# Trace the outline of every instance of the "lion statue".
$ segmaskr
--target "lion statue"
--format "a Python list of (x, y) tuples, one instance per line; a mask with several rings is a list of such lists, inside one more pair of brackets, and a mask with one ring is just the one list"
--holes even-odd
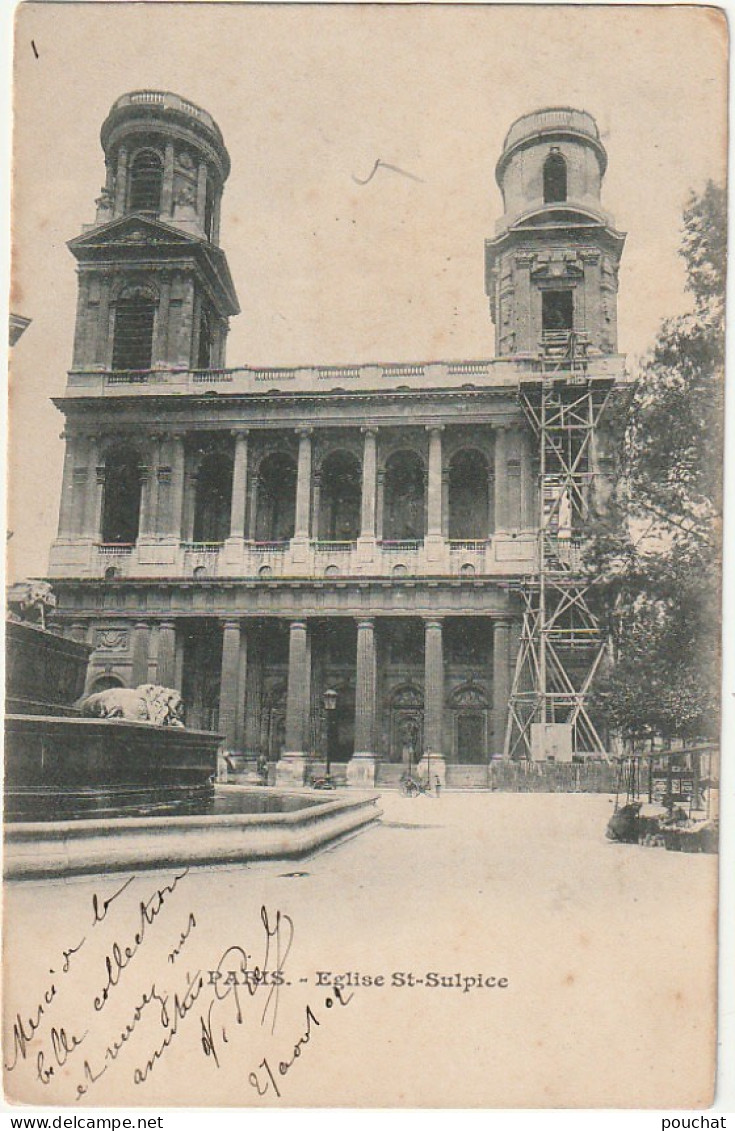
[(88, 696), (79, 704), (82, 715), (87, 717), (102, 718), (116, 718), (149, 723), (153, 725), (183, 727), (183, 702), (180, 694), (177, 690), (156, 685), (145, 684), (133, 689), (121, 688), (110, 688)]
[(42, 629), (46, 629), (46, 621), (54, 612), (56, 608), (56, 598), (49, 583), (38, 580), (30, 580), (13, 584), (8, 588), (7, 595), (8, 608), (13, 615), (24, 621), (35, 623), (39, 623)]

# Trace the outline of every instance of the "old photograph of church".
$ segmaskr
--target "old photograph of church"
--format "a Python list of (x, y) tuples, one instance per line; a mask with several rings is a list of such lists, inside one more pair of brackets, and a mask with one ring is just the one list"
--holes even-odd
[[(180, 868), (161, 920), (189, 898), (187, 928), (150, 955), (173, 996), (179, 947), (203, 981), (179, 1019), (191, 1031), (237, 917), (300, 924), (285, 1010), (319, 1010), (299, 987), (372, 988), (345, 1011), (344, 1062), (379, 1022), (377, 993), (453, 967), (498, 992), (462, 1000), (440, 1049), (412, 1048), (411, 1021), (389, 996), (399, 1051), (370, 1040), (363, 1081), (333, 1070), (294, 1082), (293, 1103), (578, 1106), (712, 1101), (717, 945), (712, 925), (719, 825), (721, 539), (725, 280), (725, 27), (708, 8), (615, 9), (613, 6), (27, 4), (18, 10), (15, 59), (8, 543), (8, 716), (5, 724), (6, 973), (47, 912), (58, 930)], [(169, 1018), (97, 1073), (112, 1039), (107, 1017), (76, 1058), (79, 1071), (51, 1080), (50, 1101), (249, 1104), (282, 1100), (277, 1085), (207, 1077), (229, 1053), (202, 1005), (201, 1033), (178, 1034)], [(34, 1096), (25, 1024), (35, 971), (54, 960), (40, 947), (6, 1009), (6, 1086), (21, 1100)], [(662, 1038), (660, 1002), (690, 975), (696, 1009)], [(637, 990), (634, 1001), (600, 1004), (608, 970), (627, 954)], [(440, 1055), (482, 1050), (466, 1081), (440, 1082)], [(598, 1049), (573, 1082), (559, 1082), (563, 1042)], [(418, 981), (416, 1007), (427, 1033), (440, 1028), (440, 996)], [(529, 1053), (534, 1071), (522, 1069), (527, 1030), (572, 1034)], [(121, 1028), (134, 1002), (132, 984), (109, 1011)], [(661, 935), (670, 949), (653, 976), (645, 971)], [(365, 934), (336, 922), (339, 898)]]

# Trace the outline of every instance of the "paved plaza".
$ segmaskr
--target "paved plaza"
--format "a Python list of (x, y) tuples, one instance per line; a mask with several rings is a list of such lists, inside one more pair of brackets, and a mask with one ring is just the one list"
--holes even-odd
[[(128, 875), (6, 885), (6, 946), (14, 976), (6, 1016), (30, 1016), (48, 982), (57, 986), (36, 1033), (5, 1082), (8, 1094), (21, 1099), (43, 1049), (45, 1065), (55, 1065), (51, 1026), (82, 1039), (48, 1081), (48, 1102), (72, 1102), (79, 1085), (81, 1102), (155, 1103), (175, 1092), (181, 1103), (549, 1106), (694, 1106), (708, 1101), (711, 1086), (716, 858), (610, 843), (604, 836), (613, 801), (605, 796), (444, 792), (439, 799), (383, 794), (383, 822), (305, 860), (195, 870), (173, 883), (177, 869)], [(251, 970), (259, 963), (280, 969), (287, 986), (223, 989), (229, 970)], [(152, 985), (168, 1007), (148, 1001), (124, 1042), (119, 1037)], [(275, 1079), (278, 1097), (262, 1063), (291, 1065)], [(169, 1033), (171, 1040), (146, 1073), (145, 1065)], [(141, 901), (149, 907), (140, 942)], [(13, 1033), (5, 1040), (6, 1063), (13, 1052)], [(334, 978), (351, 973), (350, 977), (335, 994)]]

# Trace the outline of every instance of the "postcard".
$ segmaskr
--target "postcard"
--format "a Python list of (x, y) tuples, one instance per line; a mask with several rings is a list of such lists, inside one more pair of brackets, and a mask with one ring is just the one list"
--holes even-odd
[(721, 568), (728, 30), (724, 13), (714, 7), (166, 3), (28, 3), (18, 6), (15, 22), (3, 929), (3, 1079), (8, 1104), (57, 1107), (703, 1108), (713, 1103), (716, 1070)]

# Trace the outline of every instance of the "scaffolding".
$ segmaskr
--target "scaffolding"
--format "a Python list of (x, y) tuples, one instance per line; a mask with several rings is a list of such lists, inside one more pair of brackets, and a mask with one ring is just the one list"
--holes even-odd
[(605, 653), (606, 642), (586, 599), (590, 583), (581, 570), (581, 536), (593, 502), (595, 467), (595, 431), (616, 383), (610, 375), (595, 376), (582, 335), (546, 335), (537, 371), (520, 381), (519, 401), (537, 440), (540, 507), (536, 569), (530, 576), (511, 585), (523, 603), (523, 625), (509, 702), (504, 751), (505, 757), (545, 759), (556, 742), (561, 744), (561, 758), (577, 754), (606, 756), (605, 746), (586, 708), (588, 692)]

